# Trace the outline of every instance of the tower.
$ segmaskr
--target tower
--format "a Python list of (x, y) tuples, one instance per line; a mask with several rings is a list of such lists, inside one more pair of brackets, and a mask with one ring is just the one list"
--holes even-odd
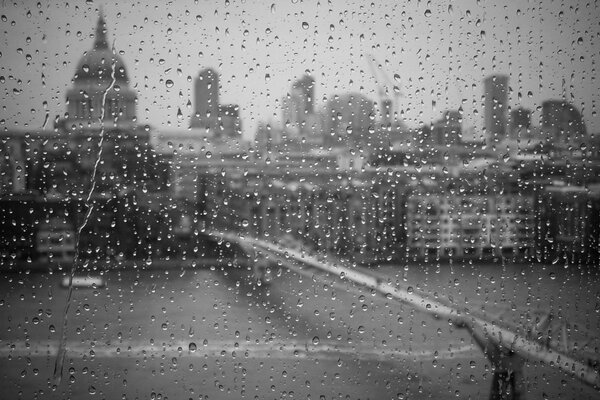
[(530, 129), (531, 125), (531, 110), (520, 107), (511, 111), (510, 117), (509, 134), (512, 138), (516, 138), (520, 133), (526, 133)]
[(314, 79), (308, 75), (304, 75), (303, 77), (294, 82), (290, 92), (282, 99), (282, 114), (283, 120), (286, 125), (285, 132), (291, 137), (311, 135), (315, 119), (314, 114)]
[(541, 119), (542, 130), (555, 146), (562, 146), (577, 145), (578, 141), (585, 138), (587, 135), (585, 124), (578, 110), (571, 104), (563, 100), (547, 100), (542, 103), (542, 121)]
[(504, 75), (492, 75), (484, 78), (484, 113), (486, 134), (488, 143), (502, 140), (506, 137), (507, 123), (508, 89), (508, 76)]
[(191, 119), (190, 127), (204, 129), (216, 132), (218, 128), (219, 100), (219, 77), (217, 72), (212, 69), (208, 68), (201, 71), (195, 80), (194, 91), (195, 102), (194, 107), (195, 112)]

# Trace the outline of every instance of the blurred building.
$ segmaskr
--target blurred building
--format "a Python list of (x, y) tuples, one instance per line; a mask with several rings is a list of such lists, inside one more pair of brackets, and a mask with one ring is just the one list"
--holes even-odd
[(407, 194), (406, 209), (407, 245), (410, 252), (418, 256), (453, 256), (464, 257), (521, 256), (530, 255), (535, 245), (533, 240), (535, 228), (534, 208), (534, 196), (515, 193), (487, 193), (482, 186), (465, 184), (457, 180), (455, 189), (449, 190), (447, 184), (451, 186), (453, 182), (442, 185), (420, 185)]
[(217, 131), (219, 125), (218, 121), (219, 107), (219, 77), (217, 72), (212, 69), (208, 68), (201, 71), (195, 79), (194, 88), (194, 114), (191, 119), (190, 128), (198, 128), (208, 130), (213, 132)]
[(302, 101), (301, 106), (306, 114), (310, 114), (314, 113), (315, 84), (315, 80), (310, 75), (306, 74), (295, 82), (291, 90), (301, 93)]
[(61, 127), (67, 131), (98, 128), (101, 124), (105, 127), (117, 126), (124, 129), (131, 128), (136, 124), (136, 93), (134, 89), (130, 88), (128, 75), (124, 62), (115, 49), (111, 49), (108, 44), (106, 22), (101, 15), (97, 23), (94, 43), (92, 49), (86, 52), (78, 63), (73, 80), (73, 85), (66, 93), (67, 114), (66, 118), (60, 121)]
[(506, 136), (507, 132), (507, 119), (508, 97), (508, 84), (509, 78), (505, 75), (492, 75), (484, 78), (484, 114), (487, 142), (490, 143), (503, 140)]
[(206, 201), (207, 227), (211, 229), (227, 229), (276, 241), (286, 236), (292, 237), (314, 251), (353, 257), (364, 261), (394, 259), (402, 254), (404, 239), (403, 186), (391, 181), (385, 175), (377, 174), (356, 178), (350, 173), (336, 171), (332, 168), (313, 167), (288, 175), (274, 167), (252, 171), (245, 174), (231, 172), (225, 179), (218, 170), (205, 172), (199, 179)]
[(600, 184), (593, 184), (588, 187), (581, 186), (553, 185), (545, 187), (541, 193), (539, 201), (539, 211), (537, 215), (539, 229), (536, 235), (537, 248), (539, 260), (547, 262), (558, 261), (562, 263), (581, 262), (592, 265), (600, 260)]
[(531, 110), (520, 107), (519, 108), (513, 109), (510, 114), (509, 133), (510, 138), (516, 138), (520, 137), (525, 136), (531, 127)]
[[(57, 141), (43, 153), (43, 165), (50, 164), (54, 166), (53, 171), (38, 171), (44, 191), (49, 190), (63, 194), (70, 190), (86, 191), (90, 187), (92, 175), (96, 177), (96, 190), (100, 192), (149, 182), (154, 174), (154, 158), (150, 144), (150, 128), (138, 125), (136, 113), (136, 91), (129, 86), (129, 79), (124, 62), (114, 49), (109, 49), (105, 19), (101, 15), (97, 23), (93, 47), (79, 61), (74, 75), (72, 88), (68, 90), (66, 96), (67, 112), (65, 117), (57, 121)], [(56, 173), (58, 168), (63, 173)]]
[(444, 112), (442, 118), (434, 122), (430, 138), (434, 145), (445, 146), (454, 145), (461, 142), (462, 134), (462, 116), (460, 111), (456, 110), (451, 110)]
[(283, 131), (284, 135), (290, 139), (309, 138), (313, 136), (321, 136), (314, 131), (316, 122), (318, 121), (314, 111), (314, 89), (315, 82), (313, 78), (308, 75), (304, 75), (303, 77), (294, 82), (290, 91), (282, 100), (282, 119), (284, 124)]
[(542, 132), (555, 147), (578, 147), (587, 136), (585, 124), (578, 110), (571, 104), (563, 100), (547, 100), (542, 103), (542, 111), (541, 122)]
[(240, 115), (240, 107), (236, 104), (227, 104), (225, 105), (219, 105), (219, 121), (220, 121), (218, 133), (221, 138), (236, 139), (241, 139), (242, 133), (242, 127)]
[[(87, 209), (84, 203), (88, 200), (94, 204), (93, 212), (80, 236), (79, 249), (83, 258), (115, 254), (122, 249), (123, 238), (114, 223), (119, 214), (118, 199), (127, 193), (158, 190), (160, 185), (157, 179), (157, 156), (150, 144), (150, 127), (138, 125), (136, 113), (136, 91), (129, 86), (129, 78), (122, 58), (109, 47), (105, 19), (101, 15), (97, 23), (93, 47), (78, 61), (71, 87), (66, 94), (67, 111), (64, 118), (57, 119), (54, 130), (6, 130), (0, 133), (0, 155), (4, 156), (0, 164), (1, 187), (0, 192), (0, 204), (3, 211), (0, 220), (2, 256), (12, 251), (18, 258), (31, 260), (40, 255), (66, 259), (71, 258), (74, 251), (74, 230), (82, 226)], [(25, 212), (16, 212), (19, 207)], [(6, 229), (11, 226), (19, 229)]]

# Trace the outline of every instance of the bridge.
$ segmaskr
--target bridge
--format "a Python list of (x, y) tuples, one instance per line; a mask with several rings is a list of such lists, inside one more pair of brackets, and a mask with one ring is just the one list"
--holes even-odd
[(393, 284), (389, 281), (357, 269), (343, 261), (309, 254), (304, 250), (286, 248), (264, 240), (232, 233), (208, 232), (209, 235), (221, 241), (237, 244), (254, 260), (255, 274), (258, 279), (264, 279), (266, 271), (260, 269), (286, 268), (302, 275), (325, 274), (349, 281), (386, 297), (411, 306), (416, 310), (429, 315), (435, 319), (446, 320), (455, 327), (466, 329), (494, 367), (491, 398), (519, 398), (522, 391), (519, 383), (523, 369), (529, 361), (537, 361), (556, 368), (600, 391), (600, 376), (598, 368), (598, 353), (589, 349), (598, 349), (598, 338), (588, 332), (578, 336), (567, 322), (560, 320), (547, 313), (536, 313), (530, 324), (523, 326), (505, 321), (501, 314), (492, 314), (468, 309), (465, 305), (456, 304), (449, 300), (422, 292), (418, 293), (408, 285), (404, 288)]

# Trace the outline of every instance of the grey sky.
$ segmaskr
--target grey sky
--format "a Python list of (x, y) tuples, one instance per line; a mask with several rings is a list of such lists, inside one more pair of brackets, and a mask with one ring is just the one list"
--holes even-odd
[[(246, 138), (252, 136), (259, 120), (278, 120), (280, 100), (295, 79), (308, 70), (317, 80), (317, 105), (322, 106), (324, 96), (351, 91), (359, 91), (376, 101), (378, 97), (376, 84), (370, 73), (365, 55), (373, 54), (391, 79), (398, 73), (403, 96), (398, 107), (408, 125), (413, 126), (438, 118), (444, 109), (464, 107), (466, 125), (482, 126), (482, 78), (494, 72), (510, 74), (510, 105), (537, 108), (546, 98), (560, 98), (564, 96), (583, 112), (589, 132), (599, 132), (600, 126), (597, 111), (600, 98), (600, 86), (596, 78), (600, 35), (599, 2), (555, 1), (434, 2), (393, 0), (367, 2), (331, 1), (230, 1), (217, 2), (165, 1), (123, 2), (116, 6), (105, 2), (75, 2), (37, 5), (32, 1), (16, 4), (2, 2), (0, 77), (3, 104), (0, 117), (6, 127), (42, 127), (46, 101), (51, 118), (66, 111), (64, 97), (82, 53), (91, 48), (99, 7), (103, 6), (110, 39), (125, 61), (131, 82), (138, 92), (138, 119), (158, 127), (187, 127), (192, 110), (188, 105), (193, 99), (191, 79), (204, 67), (213, 67), (221, 73), (221, 100), (240, 104)], [(165, 83), (168, 78), (175, 83), (169, 89)], [(177, 118), (179, 108), (184, 117)]]

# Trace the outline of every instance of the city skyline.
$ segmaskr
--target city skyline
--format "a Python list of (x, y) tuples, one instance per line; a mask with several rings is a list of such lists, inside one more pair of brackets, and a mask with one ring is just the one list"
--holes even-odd
[[(409, 127), (432, 123), (447, 110), (462, 107), (466, 126), (476, 126), (476, 136), (483, 125), (483, 77), (493, 74), (509, 75), (509, 108), (531, 108), (533, 125), (538, 125), (542, 101), (565, 98), (580, 110), (590, 133), (597, 132), (599, 124), (595, 109), (600, 91), (593, 75), (594, 61), (585, 56), (593, 51), (594, 38), (593, 11), (585, 13), (581, 9), (527, 10), (525, 2), (492, 12), (475, 4), (433, 7), (421, 4), (411, 9), (389, 4), (376, 9), (362, 5), (354, 12), (331, 5), (311, 6), (298, 2), (264, 7), (210, 6), (189, 4), (164, 9), (148, 7), (105, 10), (109, 40), (123, 59), (129, 71), (131, 87), (138, 92), (138, 122), (150, 124), (158, 128), (186, 128), (193, 113), (193, 80), (203, 68), (215, 68), (221, 76), (221, 95), (225, 103), (239, 103), (245, 138), (252, 138), (259, 121), (280, 121), (281, 100), (293, 82), (308, 70), (315, 80), (315, 106), (320, 110), (334, 94), (357, 92), (378, 103), (377, 84), (368, 72), (367, 55), (372, 53), (390, 77), (399, 76), (398, 83), (405, 96), (400, 98), (399, 110), (404, 110), (403, 119)], [(3, 23), (10, 39), (1, 43), (6, 64), (2, 69), (4, 97), (12, 99), (1, 112), (5, 128), (23, 127), (42, 128), (48, 111), (49, 129), (56, 115), (65, 115), (64, 92), (70, 86), (76, 60), (90, 47), (100, 4), (92, 3), (85, 6), (33, 8), (28, 18), (27, 8), (2, 7)], [(448, 21), (445, 16), (456, 18), (468, 29), (449, 27), (445, 35), (439, 23)], [(31, 32), (21, 27), (29, 18), (45, 29)], [(189, 31), (201, 27), (201, 40), (194, 40)], [(548, 19), (559, 21), (559, 29), (552, 29)], [(366, 28), (364, 22), (389, 21)], [(487, 47), (497, 50), (490, 54), (476, 50)], [(559, 40), (553, 47), (547, 44), (558, 34)], [(168, 22), (161, 26), (159, 17), (161, 12)], [(507, 52), (505, 43), (513, 41), (511, 52)], [(538, 13), (539, 20), (524, 17)], [(300, 26), (289, 25), (291, 19), (297, 20)], [(62, 21), (63, 15), (69, 16), (69, 22)]]

